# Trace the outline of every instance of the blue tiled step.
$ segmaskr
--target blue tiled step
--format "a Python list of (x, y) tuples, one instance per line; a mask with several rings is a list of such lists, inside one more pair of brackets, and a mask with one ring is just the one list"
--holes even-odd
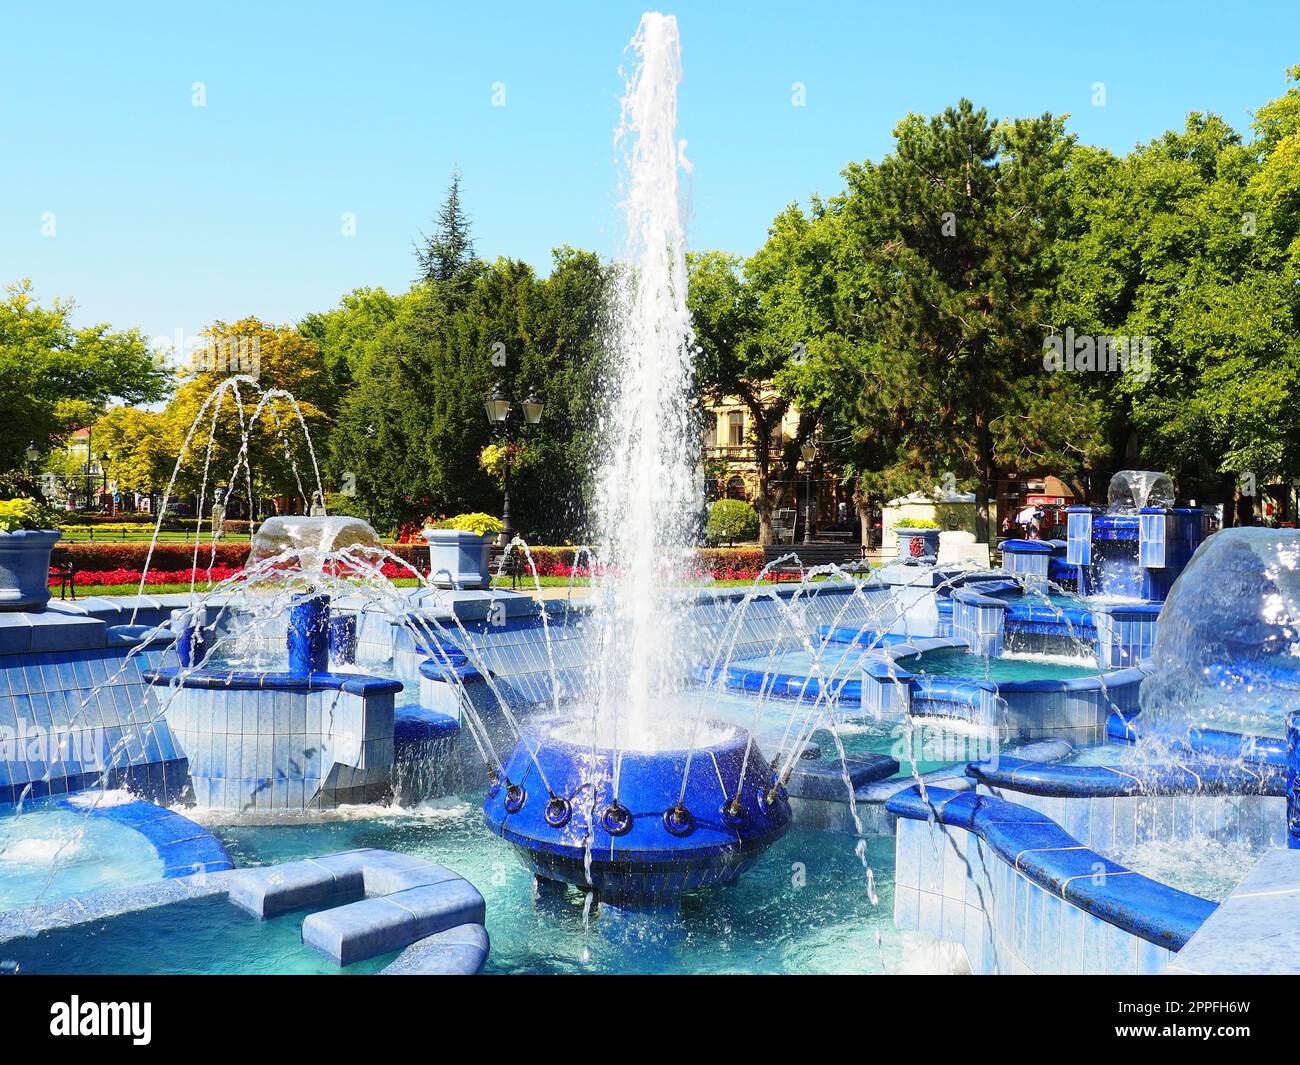
[(184, 673), (177, 666), (144, 672), (143, 677), (150, 685), (167, 686), (174, 683), (186, 688), (203, 689), (314, 691), (319, 690), (336, 690), (363, 696), (402, 691), (403, 685), (400, 680), (349, 673), (315, 672), (303, 674), (269, 671), (235, 671), (194, 669)]
[[(1246, 734), (1214, 729), (1195, 728), (1169, 738), (1167, 745), (1170, 750), (1181, 750), (1204, 757), (1244, 763), (1257, 769), (1272, 768), (1285, 771), (1286, 765), (1286, 741), (1279, 737)], [(1126, 715), (1117, 711), (1110, 714), (1107, 721), (1107, 734), (1109, 743), (1133, 747), (1147, 732), (1142, 728), (1142, 718), (1136, 713)]]
[[(373, 849), (362, 849), (257, 869), (240, 870), (230, 877), (228, 889), (231, 902), (261, 918), (315, 906), (330, 907), (307, 915), (302, 926), (303, 941), (341, 965), (403, 949), (464, 925), (482, 926), (486, 907), (481, 894), (467, 880), (448, 868), (408, 855)], [(393, 971), (478, 972), (486, 955), (486, 938), (469, 931), (423, 947), (411, 958), (397, 959), (404, 964)], [(467, 948), (445, 951), (441, 947)], [(423, 964), (425, 969), (406, 968)]]
[(190, 819), (152, 803), (140, 800), (112, 805), (99, 802), (99, 792), (91, 790), (55, 801), (59, 807), (116, 822), (132, 829), (149, 840), (164, 865), (164, 879), (232, 869), (233, 865), (225, 848), (212, 834)]
[(428, 742), (456, 735), (460, 729), (460, 723), (455, 717), (415, 704), (407, 704), (394, 708), (394, 744), (398, 745)]
[(454, 880), (409, 889), (313, 913), (304, 920), (302, 928), (303, 942), (341, 965), (400, 950), (430, 936), (467, 924), (482, 926), (485, 908), (482, 896), (469, 882), (458, 877)]
[(487, 959), (490, 945), (487, 930), (480, 924), (466, 923), (425, 938), (411, 945), (394, 961), (381, 971), (379, 975), (454, 975), (481, 971)]

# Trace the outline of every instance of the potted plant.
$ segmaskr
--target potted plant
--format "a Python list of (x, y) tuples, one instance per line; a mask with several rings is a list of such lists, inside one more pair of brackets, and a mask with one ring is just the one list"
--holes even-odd
[(44, 609), (50, 597), (48, 584), (51, 550), (62, 534), (53, 525), (53, 517), (46, 506), (32, 499), (19, 498), (0, 501), (0, 610), (40, 611)]
[(493, 516), (482, 513), (469, 513), (435, 522), (424, 529), (423, 535), (430, 545), (430, 581), (436, 585), (460, 588), (486, 588), (491, 577), (489, 562), (492, 540), (502, 530), (502, 522)]
[(941, 527), (933, 520), (922, 518), (902, 518), (894, 524), (897, 542), (898, 558), (902, 560), (924, 560), (931, 561), (937, 557)]

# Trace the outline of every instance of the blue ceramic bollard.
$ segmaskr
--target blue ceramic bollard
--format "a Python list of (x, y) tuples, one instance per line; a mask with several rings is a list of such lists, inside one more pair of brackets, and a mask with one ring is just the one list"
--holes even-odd
[(321, 594), (313, 597), (292, 608), (286, 637), (289, 656), (289, 671), (295, 674), (305, 674), (315, 672), (327, 672), (329, 663), (329, 626), (330, 619), (329, 596)]

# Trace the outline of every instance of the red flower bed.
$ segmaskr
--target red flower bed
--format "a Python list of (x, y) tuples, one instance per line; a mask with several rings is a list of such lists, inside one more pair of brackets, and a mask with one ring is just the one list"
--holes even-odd
[[(157, 545), (151, 558), (145, 586), (190, 582), (192, 572), (198, 582), (207, 582), (211, 563), (211, 581), (222, 581), (242, 569), (250, 550), (247, 543), (219, 544), (214, 558), (210, 544), (200, 544), (195, 568), (194, 545), (167, 543)], [(139, 584), (147, 552), (147, 544), (78, 543), (58, 545), (56, 556), (73, 562), (77, 586)], [(725, 549), (698, 549), (688, 573), (695, 579), (753, 580), (764, 567), (763, 550), (751, 548)], [(583, 578), (593, 575), (590, 554), (582, 553), (580, 562), (575, 547), (532, 547), (530, 555), (540, 577)], [(427, 568), (427, 545), (420, 543), (386, 545), (392, 554), (420, 568)], [(391, 560), (382, 566), (384, 576), (393, 579), (413, 577), (409, 568)], [(524, 574), (532, 575), (525, 561)]]
[[(202, 584), (210, 580), (214, 582), (225, 580), (239, 572), (239, 568), (218, 565), (209, 570), (204, 566), (179, 570), (150, 569), (147, 573), (145, 587), (169, 584), (189, 584), (192, 576), (196, 583)], [(117, 568), (112, 570), (96, 571), (77, 571), (74, 576), (74, 584), (79, 587), (107, 585), (140, 585), (141, 571), (137, 569)], [(56, 586), (59, 582), (56, 576), (50, 583)]]

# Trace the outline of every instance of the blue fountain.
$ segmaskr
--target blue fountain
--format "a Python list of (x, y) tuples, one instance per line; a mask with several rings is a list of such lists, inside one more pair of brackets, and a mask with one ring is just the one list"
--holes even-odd
[(1204, 513), (1198, 508), (1176, 507), (1173, 480), (1163, 472), (1123, 470), (1115, 474), (1109, 486), (1106, 511), (1084, 506), (1067, 508), (1066, 564), (1074, 569), (1079, 594), (1126, 597), (1162, 603), (1204, 537)]
[[(562, 740), (539, 728), (524, 735), (489, 791), (483, 810), (489, 827), (511, 843), (520, 859), (543, 882), (556, 882), (595, 892), (600, 901), (622, 907), (655, 907), (670, 903), (681, 894), (735, 881), (790, 826), (791, 810), (785, 791), (746, 732), (736, 731), (714, 746), (652, 753), (598, 749)], [(690, 770), (683, 802), (677, 802), (689, 756)], [(620, 760), (618, 795), (612, 788), (616, 757)]]

